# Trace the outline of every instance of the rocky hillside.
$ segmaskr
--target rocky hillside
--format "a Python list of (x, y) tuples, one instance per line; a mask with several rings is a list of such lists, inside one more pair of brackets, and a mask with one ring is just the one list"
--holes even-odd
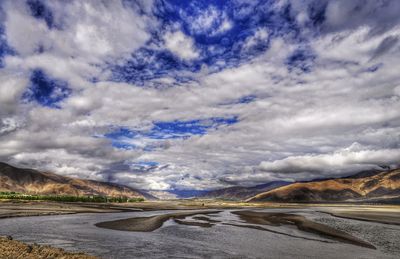
[(400, 202), (400, 169), (385, 171), (371, 171), (359, 173), (355, 175), (344, 178), (295, 183), (265, 192), (256, 195), (246, 200), (253, 202), (260, 201), (283, 202), (345, 202), (358, 201), (383, 202), (387, 201)]
[(221, 189), (213, 190), (209, 191), (202, 195), (198, 196), (199, 198), (212, 199), (236, 200), (244, 200), (260, 193), (264, 192), (283, 186), (290, 184), (292, 182), (278, 181), (274, 181), (268, 183), (250, 187), (235, 186)]
[(52, 173), (46, 172), (41, 172), (36, 170), (19, 168), (4, 163), (0, 163), (0, 191), (6, 192), (16, 192), (30, 194), (46, 194), (69, 195), (97, 195), (113, 197), (120, 197), (122, 196), (132, 198), (136, 197), (151, 198), (152, 196), (138, 190), (126, 186), (110, 183), (66, 177)]

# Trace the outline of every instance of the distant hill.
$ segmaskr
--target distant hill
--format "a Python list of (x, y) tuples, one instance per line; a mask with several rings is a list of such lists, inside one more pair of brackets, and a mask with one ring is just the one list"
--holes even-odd
[(194, 198), (202, 195), (208, 191), (202, 190), (168, 190), (168, 192), (174, 195), (178, 198), (183, 199)]
[(157, 190), (149, 191), (150, 194), (160, 199), (164, 200), (183, 199), (187, 199), (196, 198), (209, 191), (201, 190), (177, 190), (173, 189), (171, 190)]
[(148, 193), (161, 200), (170, 200), (179, 199), (176, 195), (167, 191), (155, 190), (157, 191), (152, 190), (150, 191), (148, 191)]
[(111, 183), (67, 177), (47, 172), (42, 172), (31, 169), (18, 168), (5, 163), (0, 163), (0, 191), (17, 192), (29, 194), (64, 195), (97, 195), (113, 197), (120, 197), (122, 196), (130, 198), (139, 197), (149, 199), (154, 198), (154, 197), (146, 193), (127, 186)]
[(298, 182), (268, 191), (260, 193), (246, 200), (252, 202), (262, 201), (281, 202), (379, 202), (400, 203), (400, 169), (395, 170), (381, 171), (366, 171), (358, 173), (354, 175), (336, 179), (318, 180), (307, 182)]
[(280, 181), (273, 181), (268, 183), (250, 187), (235, 186), (226, 188), (208, 191), (202, 194), (198, 195), (199, 198), (212, 199), (238, 200), (244, 200), (260, 193), (264, 192), (283, 186), (293, 183), (292, 182)]

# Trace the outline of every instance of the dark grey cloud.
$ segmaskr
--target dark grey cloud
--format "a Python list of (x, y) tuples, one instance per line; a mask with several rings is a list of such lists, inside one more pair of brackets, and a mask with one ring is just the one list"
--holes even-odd
[(373, 53), (371, 58), (372, 60), (377, 58), (383, 55), (395, 47), (399, 40), (400, 39), (396, 36), (387, 36), (387, 37), (383, 39)]

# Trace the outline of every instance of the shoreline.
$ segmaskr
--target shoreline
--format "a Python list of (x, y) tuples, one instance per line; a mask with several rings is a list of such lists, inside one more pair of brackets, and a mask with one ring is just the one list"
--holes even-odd
[(388, 215), (387, 216), (388, 212), (384, 213), (374, 213), (353, 211), (343, 212), (332, 212), (320, 211), (320, 212), (329, 214), (330, 215), (334, 217), (346, 219), (356, 220), (368, 222), (378, 223), (392, 225), (400, 225), (400, 210), (397, 214), (395, 218), (394, 215)]
[(71, 252), (61, 248), (58, 248), (46, 245), (30, 244), (16, 240), (15, 240), (10, 236), (4, 237), (0, 236), (0, 250), (2, 258), (17, 258), (26, 259), (49, 258), (77, 259), (98, 259), (100, 258), (83, 252)]
[(67, 215), (71, 214), (86, 213), (97, 213), (120, 212), (125, 212), (142, 211), (141, 209), (135, 208), (131, 208), (124, 206), (117, 206), (113, 204), (103, 205), (94, 204), (78, 203), (46, 202), (37, 201), (31, 202), (14, 202), (4, 201), (0, 203), (0, 220), (4, 218), (24, 217), (37, 216)]

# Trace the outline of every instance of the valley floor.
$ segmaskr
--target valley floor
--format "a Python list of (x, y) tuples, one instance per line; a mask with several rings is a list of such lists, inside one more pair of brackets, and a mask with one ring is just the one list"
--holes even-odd
[[(309, 234), (302, 234), (304, 230), (304, 220), (298, 221), (300, 215), (304, 215), (309, 222), (316, 222), (318, 228), (325, 225), (335, 229), (361, 237), (362, 241), (368, 241), (380, 251), (379, 240), (362, 232), (362, 228), (373, 225), (375, 230), (388, 228), (392, 234), (400, 237), (400, 229), (395, 225), (400, 225), (400, 206), (383, 205), (341, 204), (293, 204), (271, 203), (252, 203), (230, 202), (214, 200), (173, 200), (171, 201), (152, 201), (122, 204), (100, 203), (69, 203), (30, 201), (0, 201), (0, 225), (9, 218), (32, 216), (39, 216), (60, 215), (51, 218), (63, 217), (70, 218), (67, 214), (86, 213), (81, 216), (74, 216), (79, 223), (80, 218), (90, 217), (93, 222), (86, 226), (91, 230), (113, 233), (118, 234), (112, 230), (96, 230), (95, 225), (104, 226), (108, 228), (135, 231), (135, 222), (141, 222), (141, 227), (148, 223), (153, 227), (148, 231), (155, 231), (155, 238), (169, 228), (179, 227), (180, 231), (201, 231), (195, 228), (217, 229), (215, 230), (205, 230), (217, 235), (225, 226), (227, 231), (239, 231), (237, 227), (249, 229), (244, 231), (262, 231), (268, 230), (271, 234), (265, 235), (289, 236), (295, 233), (304, 235), (312, 240), (316, 238), (310, 233), (314, 232), (313, 227), (308, 230)], [(18, 251), (13, 248), (19, 247), (29, 255), (22, 258), (52, 258), (51, 253), (68, 255), (61, 258), (92, 258), (81, 254), (69, 254), (63, 250), (56, 248), (29, 245), (34, 242), (49, 244), (68, 249), (69, 247), (58, 246), (57, 243), (42, 242), (33, 236), (30, 240), (21, 239), (24, 235), (21, 230), (9, 226), (10, 231), (4, 230), (0, 235), (13, 235), (17, 239), (28, 242), (28, 244), (5, 238), (0, 238), (0, 257)], [(299, 230), (294, 231), (291, 226), (280, 226), (276, 228), (274, 224), (268, 227), (275, 212), (279, 212), (284, 216), (298, 224)], [(256, 218), (246, 218), (238, 212), (243, 210), (255, 212)], [(73, 251), (87, 251), (84, 244), (73, 247)], [(101, 218), (110, 219), (117, 218), (117, 222), (101, 223)], [(400, 248), (389, 246), (386, 250), (392, 253), (391, 249), (400, 253)], [(377, 231), (383, 241), (387, 238), (385, 232)], [(221, 217), (217, 215), (208, 217), (206, 211), (210, 213), (222, 213)], [(88, 253), (103, 257), (101, 252), (97, 253), (95, 245), (94, 252)], [(41, 232), (42, 238), (46, 239), (46, 234)], [(279, 224), (284, 223), (288, 219), (283, 219)], [(248, 212), (247, 216), (253, 217), (252, 213)], [(378, 227), (382, 223), (388, 227)], [(20, 258), (13, 256), (9, 256), (5, 258)], [(46, 220), (41, 220), (42, 224), (46, 224)], [(163, 221), (167, 227), (164, 231)], [(70, 223), (72, 227), (77, 223)], [(257, 215), (260, 210), (263, 214)], [(240, 222), (241, 218), (247, 221)], [(271, 232), (271, 227), (276, 230)], [(307, 241), (311, 244), (315, 241)], [(147, 215), (151, 217), (142, 218)], [(54, 238), (58, 238), (56, 233)], [(184, 226), (186, 230), (181, 229)], [(344, 247), (348, 245), (339, 245)]]

